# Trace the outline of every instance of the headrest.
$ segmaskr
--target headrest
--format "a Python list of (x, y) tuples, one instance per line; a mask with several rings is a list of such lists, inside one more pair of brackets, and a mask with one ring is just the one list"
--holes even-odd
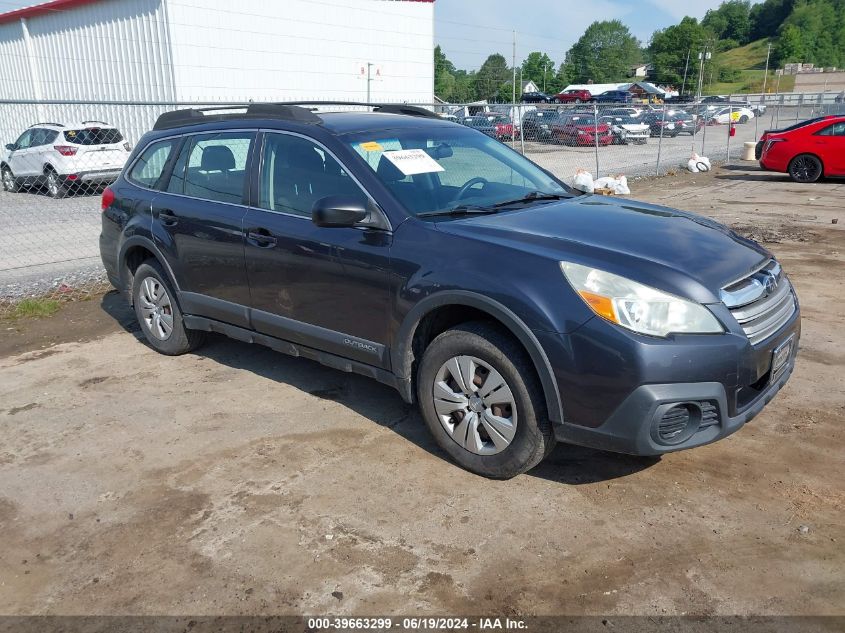
[(226, 171), (234, 168), (236, 164), (234, 156), (230, 148), (226, 146), (208, 146), (203, 149), (201, 159), (201, 170), (206, 171)]
[(313, 147), (297, 153), (290, 156), (291, 167), (295, 169), (311, 172), (324, 172), (324, 162), (322, 157)]

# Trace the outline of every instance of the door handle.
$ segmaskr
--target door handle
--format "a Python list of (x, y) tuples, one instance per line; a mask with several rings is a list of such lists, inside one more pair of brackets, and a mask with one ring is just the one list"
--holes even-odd
[(277, 240), (270, 231), (264, 228), (256, 228), (247, 230), (247, 240), (257, 246), (263, 248), (268, 248), (273, 247), (277, 244)]
[(178, 218), (171, 210), (167, 209), (161, 209), (156, 212), (156, 214), (159, 220), (166, 226), (175, 226), (178, 222)]

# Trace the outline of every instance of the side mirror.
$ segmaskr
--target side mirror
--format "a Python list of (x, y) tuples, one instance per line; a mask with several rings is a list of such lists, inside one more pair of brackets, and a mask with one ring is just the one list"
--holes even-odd
[(14, 151), (17, 149), (17, 145), (13, 143), (10, 143), (5, 145), (5, 149), (9, 151)]
[(312, 220), (315, 225), (322, 227), (351, 227), (367, 218), (370, 212), (367, 199), (362, 196), (336, 195), (322, 198), (315, 202), (312, 209)]

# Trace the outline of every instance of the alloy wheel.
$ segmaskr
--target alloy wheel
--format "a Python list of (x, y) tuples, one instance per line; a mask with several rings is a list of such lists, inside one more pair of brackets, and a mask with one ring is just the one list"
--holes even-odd
[(506, 449), (513, 441), (517, 425), (516, 402), (511, 389), (501, 374), (489, 364), (474, 356), (464, 355), (451, 358), (442, 365), (436, 374), (432, 392), (435, 410), (443, 427), (456, 443), (472, 453), (479, 455), (494, 455)]
[(821, 166), (817, 160), (809, 156), (800, 156), (794, 159), (790, 172), (796, 181), (803, 182), (813, 182), (819, 178), (821, 170)]
[(15, 182), (14, 177), (9, 169), (5, 169), (2, 174), (3, 184), (5, 190), (11, 192), (14, 190)]
[(164, 286), (157, 278), (149, 276), (143, 279), (139, 295), (140, 308), (143, 324), (153, 336), (159, 340), (167, 340), (173, 332), (173, 312), (171, 299)]

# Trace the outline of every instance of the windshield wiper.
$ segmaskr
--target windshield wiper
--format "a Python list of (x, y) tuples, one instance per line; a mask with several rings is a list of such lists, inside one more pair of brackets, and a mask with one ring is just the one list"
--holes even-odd
[(498, 203), (493, 206), (494, 210), (500, 208), (517, 204), (545, 200), (555, 200), (566, 199), (570, 197), (570, 195), (549, 193), (538, 191), (532, 191), (519, 198)]
[(418, 213), (415, 217), (453, 216), (493, 214), (499, 212), (494, 208), (477, 205), (460, 205), (450, 209)]

